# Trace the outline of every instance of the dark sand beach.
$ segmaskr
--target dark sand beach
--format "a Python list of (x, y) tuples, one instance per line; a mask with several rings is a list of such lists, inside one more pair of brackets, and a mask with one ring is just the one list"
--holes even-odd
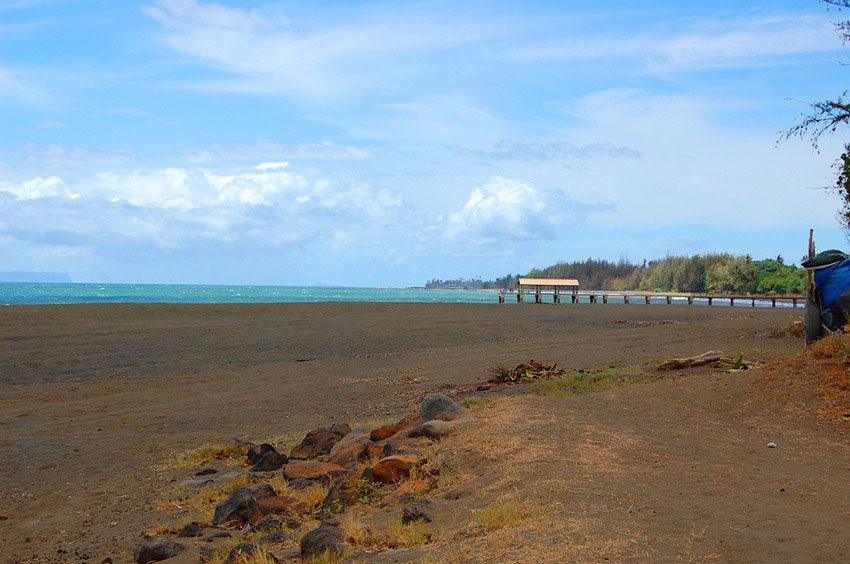
[[(651, 365), (665, 358), (694, 355), (713, 349), (768, 360), (802, 350), (802, 341), (780, 334), (791, 322), (801, 318), (800, 309), (647, 305), (322, 304), (180, 305), (91, 305), (0, 308), (0, 445), (4, 456), (0, 476), (0, 561), (97, 561), (110, 556), (117, 562), (128, 557), (141, 532), (156, 522), (153, 506), (172, 477), (154, 468), (173, 454), (206, 443), (225, 441), (232, 437), (254, 440), (303, 431), (333, 421), (364, 423), (399, 418), (428, 391), (469, 389), (488, 377), (488, 366), (513, 365), (530, 358), (557, 363), (564, 368)], [(666, 402), (674, 402), (680, 412), (688, 398), (673, 380), (629, 389), (623, 399), (677, 429), (683, 422), (661, 416)], [(669, 455), (712, 450), (704, 441), (723, 435), (715, 429), (705, 437), (677, 438)], [(687, 387), (697, 395), (694, 405), (711, 402), (714, 416), (722, 418), (709, 385)], [(590, 401), (581, 396), (569, 400), (587, 407)], [(736, 411), (748, 400), (735, 396)], [(740, 385), (728, 393), (744, 394)], [(577, 418), (586, 407), (569, 416)]]

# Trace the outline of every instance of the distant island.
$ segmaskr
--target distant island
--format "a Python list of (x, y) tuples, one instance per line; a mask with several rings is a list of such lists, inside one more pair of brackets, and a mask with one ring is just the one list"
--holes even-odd
[(519, 277), (552, 278), (577, 278), (583, 290), (636, 290), (698, 293), (711, 292), (726, 292), (768, 294), (804, 293), (806, 276), (804, 268), (786, 264), (781, 256), (771, 259), (755, 260), (749, 255), (734, 255), (722, 253), (692, 256), (669, 256), (663, 259), (645, 262), (639, 265), (622, 260), (617, 262), (589, 258), (579, 262), (561, 262), (542, 269), (534, 268), (525, 274), (509, 274), (492, 280), (472, 279), (429, 280), (426, 284), (427, 289), (495, 289), (516, 287)]
[(0, 271), (0, 282), (25, 283), (72, 283), (70, 275), (66, 273), (40, 272), (18, 271)]

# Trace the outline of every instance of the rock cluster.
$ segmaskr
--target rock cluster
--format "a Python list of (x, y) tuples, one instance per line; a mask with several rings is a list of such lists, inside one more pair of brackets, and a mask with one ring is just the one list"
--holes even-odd
[[(328, 486), (328, 492), (321, 505), (322, 524), (302, 537), (299, 554), (305, 559), (327, 552), (341, 552), (347, 548), (344, 534), (333, 516), (351, 505), (376, 501), (389, 486), (403, 482), (390, 496), (393, 503), (411, 502), (426, 488), (409, 479), (425, 463), (424, 450), (433, 441), (449, 435), (472, 420), (455, 400), (443, 394), (433, 393), (424, 397), (417, 412), (412, 413), (394, 425), (388, 425), (369, 431), (360, 427), (353, 429), (344, 422), (312, 430), (286, 455), (267, 443), (250, 446), (245, 462), (253, 473), (281, 472), (289, 487), (308, 488), (318, 483)], [(216, 505), (211, 525), (215, 527), (248, 527), (255, 532), (270, 531), (267, 535), (255, 538), (254, 543), (280, 542), (286, 534), (280, 530), (281, 524), (293, 529), (302, 525), (296, 517), (308, 510), (291, 497), (278, 495), (271, 484), (261, 482), (236, 489), (223, 501)], [(164, 537), (152, 537), (145, 540), (136, 550), (136, 562), (152, 562), (171, 557), (185, 547)], [(403, 522), (430, 521), (431, 504), (425, 500), (404, 507)], [(201, 537), (204, 527), (194, 522), (180, 531), (178, 537)], [(239, 552), (254, 549), (253, 545), (240, 545)]]

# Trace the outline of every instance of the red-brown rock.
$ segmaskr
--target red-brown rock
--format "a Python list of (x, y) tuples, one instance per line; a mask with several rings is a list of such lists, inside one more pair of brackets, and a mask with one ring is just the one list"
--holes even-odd
[(296, 459), (313, 459), (319, 456), (328, 455), (335, 444), (351, 431), (350, 425), (344, 423), (336, 423), (327, 428), (318, 428), (308, 433), (299, 445), (298, 445), (291, 450), (289, 458)]
[(396, 455), (382, 459), (370, 468), (369, 474), (369, 478), (377, 483), (386, 484), (395, 483), (401, 480), (409, 478), (412, 470), (420, 464), (420, 457), (416, 455)]
[(402, 427), (398, 425), (385, 425), (377, 429), (372, 430), (369, 437), (371, 441), (381, 441), (390, 437), (397, 433)]
[(283, 467), (283, 475), (288, 480), (303, 479), (312, 480), (319, 479), (326, 476), (344, 472), (345, 470), (342, 466), (335, 464), (311, 460), (291, 460), (288, 464)]
[(360, 428), (352, 431), (335, 444), (330, 453), (329, 462), (335, 464), (348, 468), (367, 457), (367, 443), (369, 443), (369, 435), (365, 429)]

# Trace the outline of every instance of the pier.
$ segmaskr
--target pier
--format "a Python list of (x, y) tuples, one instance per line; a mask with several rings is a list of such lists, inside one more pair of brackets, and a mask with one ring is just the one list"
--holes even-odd
[(704, 293), (589, 290), (578, 290), (578, 280), (570, 279), (539, 279), (521, 278), (518, 287), (499, 291), (499, 303), (505, 303), (510, 295), (516, 296), (516, 303), (522, 303), (533, 300), (533, 303), (543, 303), (547, 301), (557, 304), (564, 302), (574, 304), (583, 303), (598, 304), (619, 303), (711, 305), (749, 305), (753, 307), (796, 307), (805, 303), (805, 296), (801, 294), (772, 294)]

